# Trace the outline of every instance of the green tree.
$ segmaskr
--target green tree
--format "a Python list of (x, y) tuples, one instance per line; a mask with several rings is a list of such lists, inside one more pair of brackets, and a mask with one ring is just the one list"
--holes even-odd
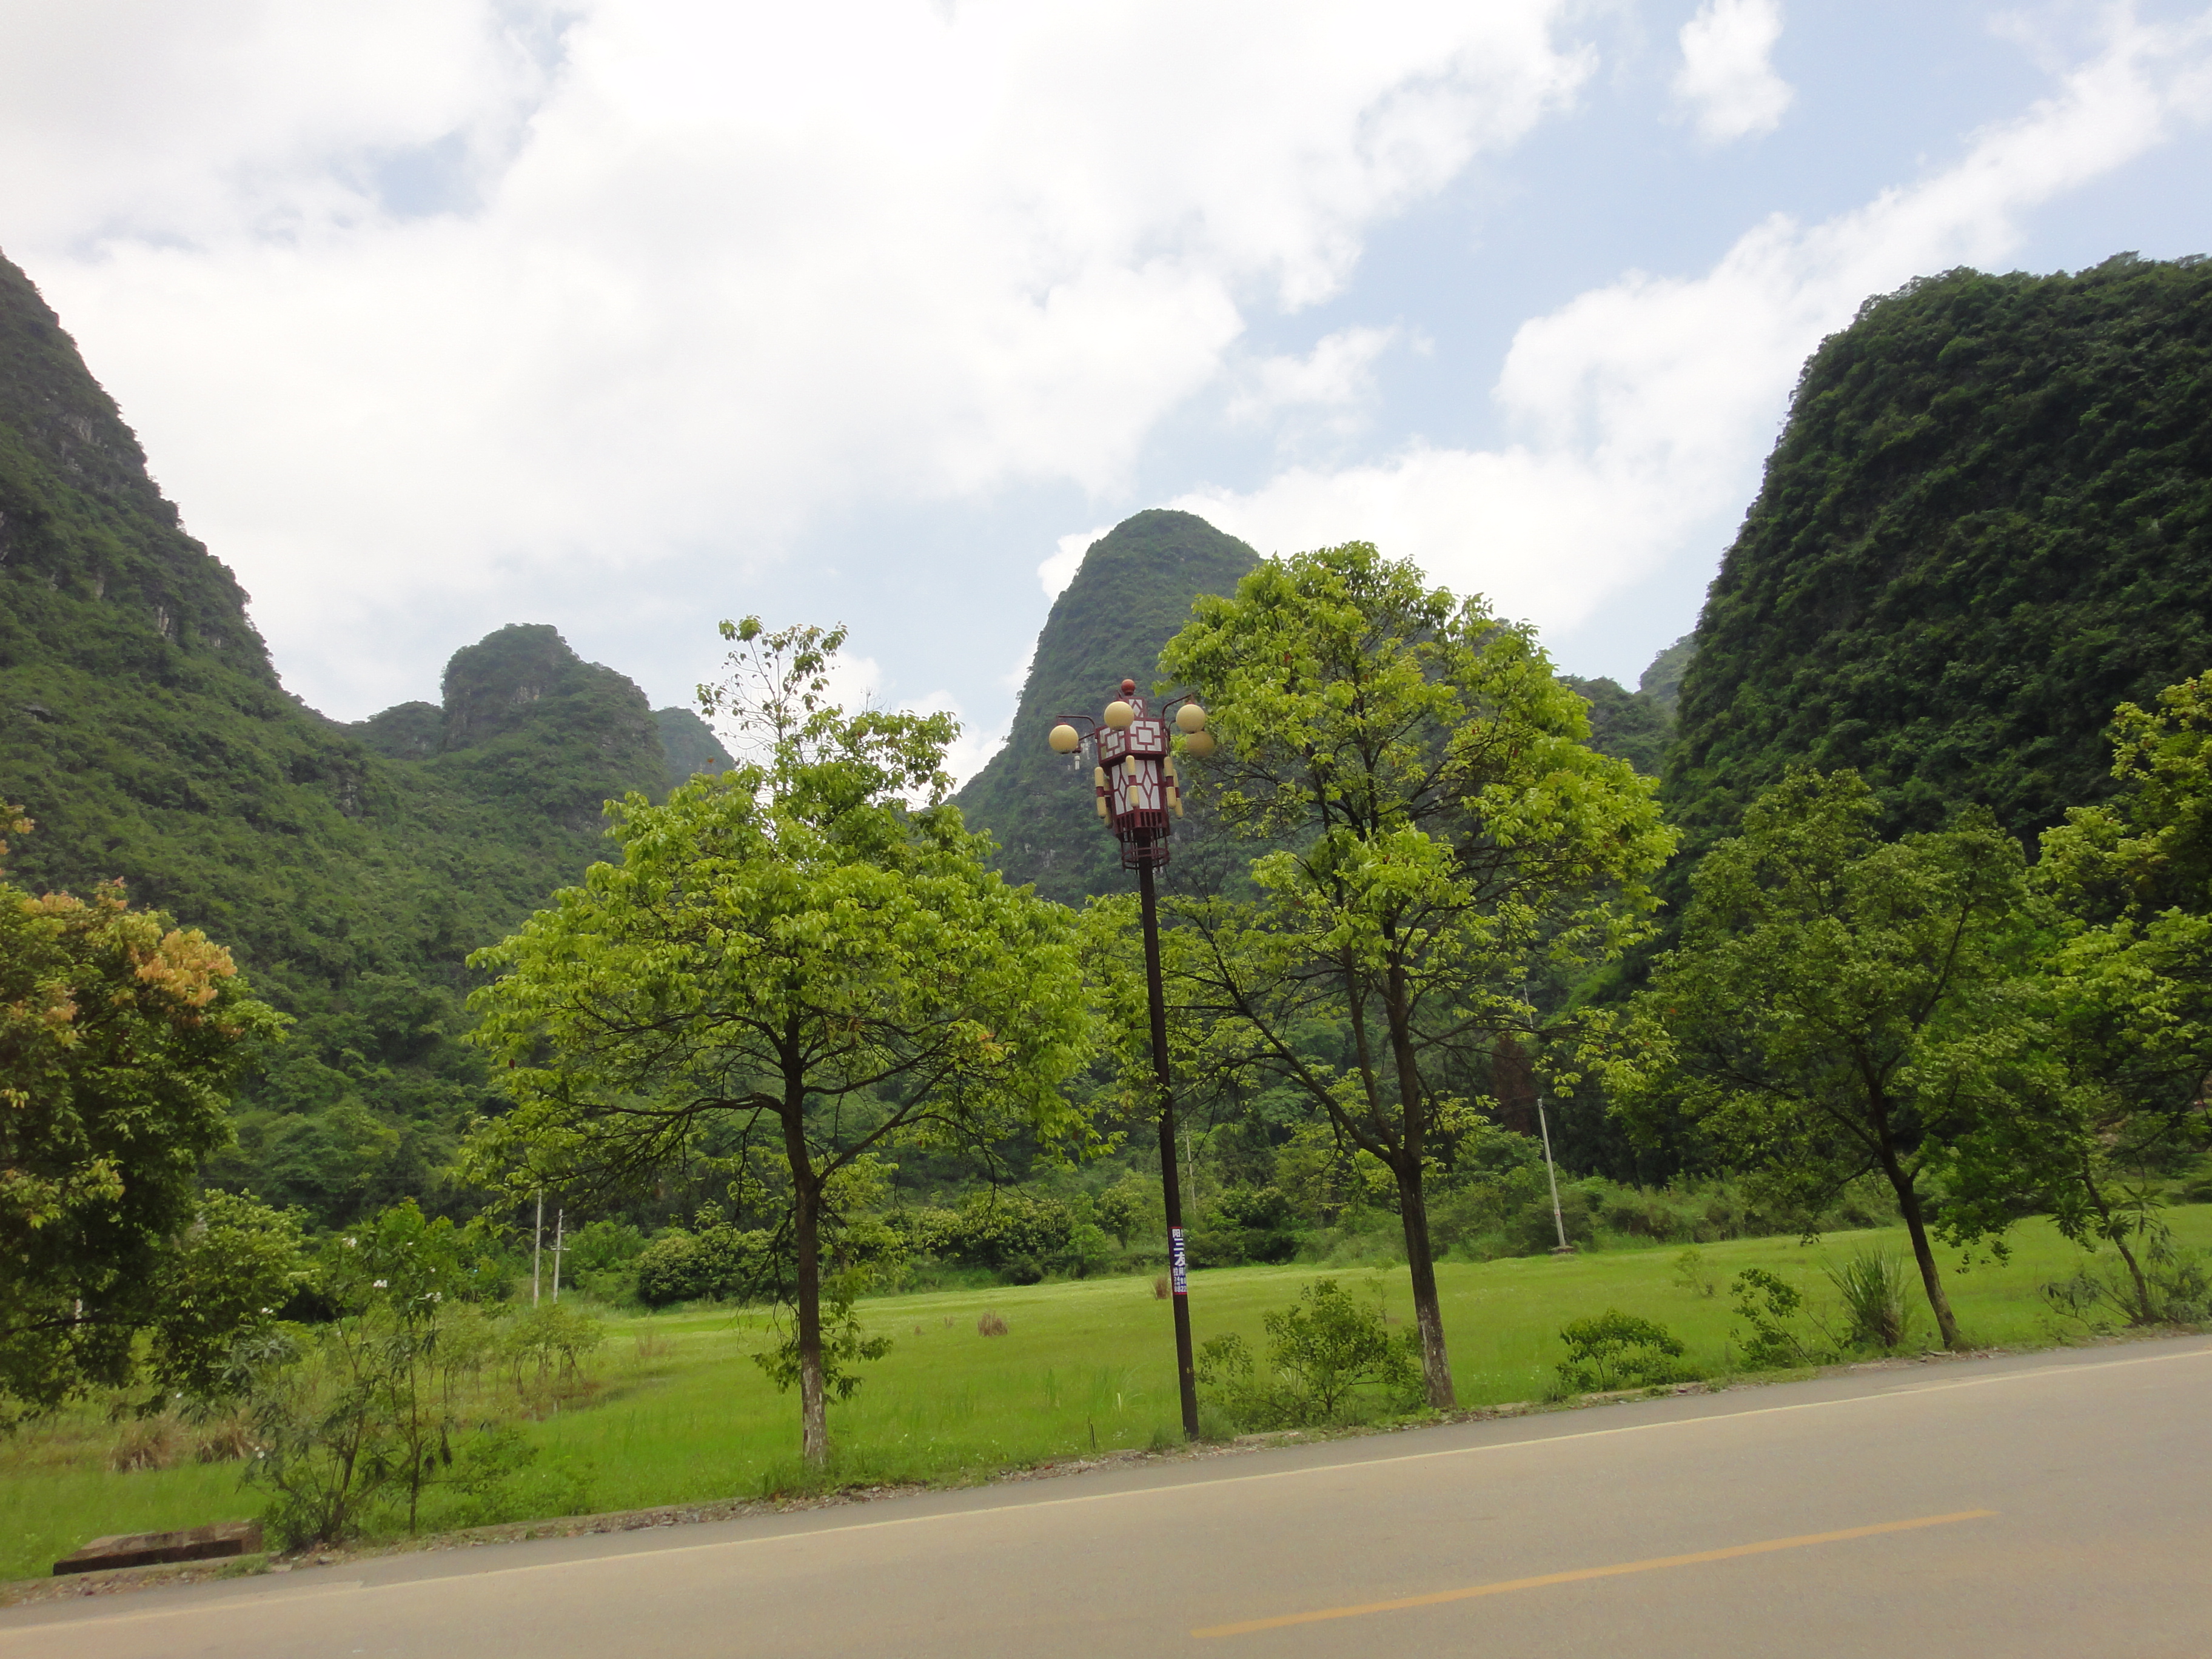
[[(288, 1294), (283, 1223), (258, 1205), (221, 1205), (203, 1219), (199, 1163), (230, 1141), (227, 1094), (251, 1041), (278, 1032), (280, 1018), (249, 994), (227, 951), (198, 931), (176, 929), (161, 912), (131, 909), (117, 884), (96, 888), (87, 900), (58, 892), (36, 897), (0, 881), (0, 1399), (34, 1408), (52, 1406), (89, 1386), (125, 1384), (137, 1370), (139, 1334), (152, 1330), (158, 1380), (190, 1382), (205, 1368), (210, 1352)], [(0, 833), (23, 834), (32, 827), (16, 809), (0, 804)], [(179, 1244), (198, 1222), (201, 1236), (180, 1259)], [(236, 1261), (212, 1259), (235, 1245)]]
[[(1627, 1057), (1609, 1068), (1617, 1103), (1641, 1133), (1654, 1133), (1673, 1111), (1700, 1127), (1721, 1155), (1763, 1170), (1765, 1178), (1815, 1213), (1862, 1173), (1879, 1172), (1895, 1193), (1942, 1341), (1955, 1347), (1960, 1339), (1930, 1244), (1926, 1181), (2003, 1109), (1994, 1082), (2017, 1047), (2008, 995), (2014, 973), (2007, 958), (2025, 888), (2021, 848), (1983, 811), (1968, 811), (1956, 828), (1884, 843), (1874, 833), (1878, 799), (1857, 775), (1793, 773), (1746, 811), (1744, 834), (1716, 848), (1698, 867), (1680, 948), (1658, 958), (1650, 988), (1633, 1001)], [(1954, 1237), (2001, 1228), (2004, 1217), (1960, 1218)]]
[(1956, 1160), (1958, 1201), (1993, 1212), (2033, 1203), (2077, 1243), (2114, 1247), (2125, 1277), (2121, 1303), (2132, 1322), (2155, 1323), (2170, 1316), (2143, 1251), (2162, 1249), (2156, 1176), (2203, 1146), (2203, 1102), (2212, 1066), (2212, 674), (2165, 689), (2153, 710), (2122, 703), (2112, 721), (2114, 793), (2107, 802), (2071, 809), (2065, 823), (2045, 832), (2031, 883), (2048, 931), (2034, 985), (2035, 1040), (2024, 1045), (2012, 1091), (2027, 1109), (1995, 1123)]
[(483, 1019), (477, 1038), (505, 1060), (514, 1111), (482, 1127), (472, 1144), (472, 1167), (521, 1189), (555, 1184), (578, 1194), (632, 1189), (687, 1160), (715, 1159), (739, 1201), (770, 1211), (790, 1268), (790, 1367), (800, 1390), (804, 1454), (817, 1462), (828, 1455), (823, 1304), (843, 1223), (836, 1196), (878, 1153), (903, 1141), (983, 1149), (1024, 1131), (1054, 1139), (1079, 1127), (1058, 1087), (1087, 1057), (1086, 1016), (1068, 915), (987, 869), (988, 844), (945, 805), (942, 753), (957, 729), (947, 716), (839, 708), (826, 690), (842, 634), (799, 627), (770, 635), (750, 617), (732, 626), (732, 678), (703, 702), (732, 723), (738, 766), (680, 787), (659, 807), (634, 794), (613, 811), (621, 863), (599, 865), (509, 940), (471, 959), (500, 976), (472, 1000)]
[[(1636, 934), (1651, 902), (1644, 884), (1673, 846), (1647, 779), (1589, 747), (1585, 701), (1556, 680), (1530, 629), (1498, 620), (1480, 600), (1425, 587), (1416, 568), (1358, 543), (1266, 562), (1229, 599), (1203, 598), (1163, 656), (1163, 672), (1203, 699), (1221, 750), (1202, 773), (1222, 823), (1262, 848), (1249, 871), (1258, 896), (1212, 896), (1171, 902), (1168, 959), (1185, 1065), (1276, 1085), (1389, 1170), (1402, 1222), (1430, 1403), (1448, 1407), (1455, 1399), (1435, 1282), (1424, 1183), (1431, 1166), (1477, 1119), (1453, 1079), (1486, 1075), (1498, 1031), (1528, 1029), (1534, 1017), (1520, 990), (1540, 957), (1564, 967), (1608, 959)], [(1133, 1066), (1136, 1037), (1127, 1016), (1115, 1022)]]

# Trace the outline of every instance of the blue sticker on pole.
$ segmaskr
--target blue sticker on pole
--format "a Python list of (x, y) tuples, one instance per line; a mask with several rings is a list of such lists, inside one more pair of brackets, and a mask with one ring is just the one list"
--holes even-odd
[(1181, 1227), (1170, 1228), (1171, 1287), (1174, 1296), (1187, 1297), (1187, 1259), (1184, 1231)]

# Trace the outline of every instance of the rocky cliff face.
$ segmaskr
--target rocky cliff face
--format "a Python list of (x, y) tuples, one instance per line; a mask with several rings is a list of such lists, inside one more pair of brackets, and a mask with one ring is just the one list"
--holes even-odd
[(267, 687), (276, 683), (263, 643), (244, 615), (245, 596), (229, 573), (179, 527), (178, 512), (149, 478), (143, 453), (113, 402), (87, 371), (70, 337), (21, 270), (0, 258), (0, 579), (15, 621), (91, 667), (112, 667), (118, 657), (146, 664), (173, 655), (206, 655)]

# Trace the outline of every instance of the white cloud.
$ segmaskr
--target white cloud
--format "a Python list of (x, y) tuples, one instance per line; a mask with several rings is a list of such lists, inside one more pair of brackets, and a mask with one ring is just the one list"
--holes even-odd
[(1673, 81), (1673, 94), (1687, 109), (1698, 134), (1709, 143), (1722, 143), (1773, 131), (1793, 100), (1794, 89), (1774, 71), (1769, 58), (1784, 27), (1779, 0), (1705, 0), (1679, 33), (1682, 62)]
[(652, 565), (740, 572), (775, 558), (823, 513), (1043, 483), (1101, 492), (1120, 484), (1161, 418), (1221, 376), (1254, 306), (1297, 309), (1341, 291), (1371, 228), (1522, 137), (1586, 77), (1587, 55), (1554, 39), (1565, 0), (1411, 3), (1376, 20), (1317, 1), (1192, 8), (1163, 0), (794, 7), (688, 0), (398, 0), (374, 8), (303, 0), (81, 0), (22, 11), (0, 65), (0, 226), (139, 428), (164, 483), (255, 595), (257, 619), (310, 701), (347, 714), (412, 692), (422, 665), (348, 646), (369, 619), (426, 613), (526, 583), (556, 588)]
[(1040, 583), (1048, 599), (1056, 599), (1072, 581), (1091, 545), (1110, 532), (1111, 525), (1059, 537), (1054, 552), (1036, 567)]
[(1312, 408), (1349, 412), (1373, 401), (1376, 391), (1373, 371), (1376, 360), (1400, 337), (1397, 327), (1355, 326), (1324, 336), (1304, 357), (1274, 356), (1256, 360), (1245, 373), (1243, 384), (1230, 400), (1227, 414), (1233, 421), (1258, 422), (1289, 409)]
[(1584, 621), (1600, 602), (1651, 573), (1688, 544), (1719, 545), (1753, 493), (1801, 364), (1823, 336), (1848, 323), (1861, 301), (1920, 274), (2001, 261), (2019, 241), (2022, 214), (2059, 193), (2085, 185), (2212, 112), (2212, 20), (2166, 28), (2118, 22), (2106, 48), (2020, 118), (1981, 131), (1960, 161), (1916, 185), (1888, 191), (1858, 210), (1810, 227), (1776, 216), (1746, 234), (1710, 271), (1689, 280), (1632, 273), (1520, 328), (1493, 391), (1518, 440), (1494, 451), (1411, 447), (1387, 460), (1339, 470), (1291, 468), (1255, 491), (1200, 490), (1176, 502), (1267, 551), (1286, 552), (1360, 538), (1418, 561), (1440, 582), (1488, 594), (1501, 611), (1555, 632)]

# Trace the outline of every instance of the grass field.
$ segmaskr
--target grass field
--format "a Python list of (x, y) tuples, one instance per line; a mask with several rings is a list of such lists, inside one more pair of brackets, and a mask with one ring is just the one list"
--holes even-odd
[[(887, 1297), (861, 1304), (866, 1324), (895, 1341), (851, 1403), (830, 1410), (839, 1476), (856, 1480), (958, 1480), (1002, 1468), (1178, 1437), (1169, 1310), (1146, 1277)], [(613, 1315), (586, 1389), (529, 1426), (542, 1451), (538, 1480), (550, 1512), (610, 1510), (757, 1495), (799, 1484), (796, 1397), (779, 1395), (748, 1357), (768, 1340), (761, 1315), (704, 1309), (648, 1316)], [(1758, 1264), (1800, 1282), (1815, 1308), (1834, 1302), (1821, 1267), (1872, 1244), (1904, 1250), (1902, 1230), (1832, 1235), (1813, 1247), (1774, 1238), (1703, 1245), (1700, 1254), (1722, 1292), (1705, 1297), (1674, 1283), (1679, 1246), (1438, 1266), (1458, 1395), (1468, 1406), (1540, 1398), (1562, 1352), (1556, 1333), (1565, 1322), (1616, 1307), (1665, 1323), (1687, 1343), (1689, 1364), (1708, 1375), (1729, 1369), (1729, 1276)], [(252, 1514), (258, 1504), (234, 1462), (115, 1473), (106, 1465), (119, 1431), (88, 1408), (0, 1443), (0, 1579), (44, 1575), (56, 1558), (98, 1534), (173, 1528)], [(2081, 1254), (2039, 1222), (2016, 1229), (2009, 1264), (1977, 1263), (1948, 1280), (1963, 1332), (1978, 1346), (2038, 1346), (2062, 1340), (2035, 1291), (2073, 1271)], [(1218, 1270), (1194, 1275), (1191, 1312), (1199, 1339), (1232, 1330), (1260, 1346), (1261, 1313), (1290, 1304), (1305, 1282), (1330, 1276), (1352, 1289), (1380, 1285), (1394, 1319), (1411, 1316), (1404, 1271), (1284, 1267)], [(2212, 1245), (2212, 1206), (2167, 1212), (2179, 1242)], [(976, 1321), (988, 1310), (1005, 1318), (1007, 1335), (981, 1337)], [(1926, 1341), (1932, 1326), (1918, 1300), (1913, 1336)]]

